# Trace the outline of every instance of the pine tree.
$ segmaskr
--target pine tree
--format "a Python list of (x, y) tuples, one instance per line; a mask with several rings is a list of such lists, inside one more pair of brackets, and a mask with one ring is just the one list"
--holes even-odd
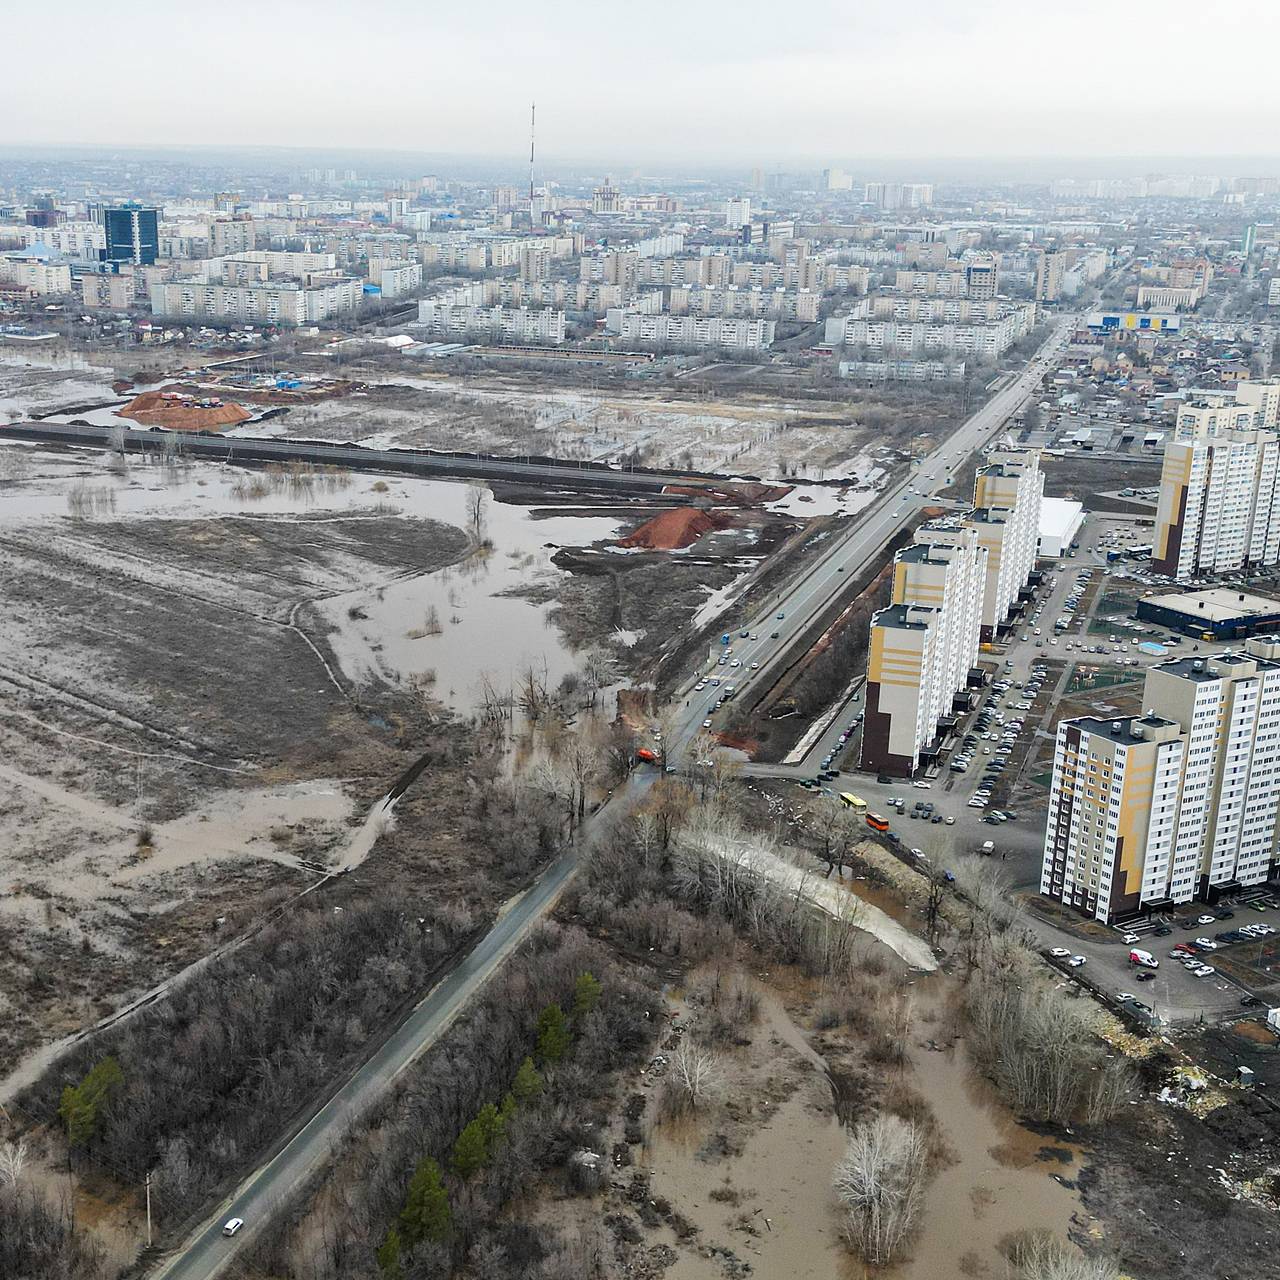
[(505, 1137), (505, 1122), (498, 1108), (493, 1103), (485, 1103), (475, 1119), (484, 1134), (486, 1145), (486, 1160), (490, 1160), (498, 1149)]
[(440, 1241), (450, 1233), (452, 1223), (450, 1206), (439, 1166), (433, 1158), (425, 1157), (418, 1165), (411, 1181), (400, 1218), (405, 1243), (410, 1247), (422, 1241)]
[(572, 1012), (573, 1023), (577, 1026), (595, 1008), (600, 998), (602, 989), (600, 982), (588, 971), (581, 974), (576, 982)]
[(538, 1017), (536, 1051), (538, 1058), (544, 1065), (556, 1063), (562, 1059), (570, 1046), (571, 1040), (567, 1019), (559, 1004), (551, 1004), (544, 1009)]
[(382, 1273), (390, 1280), (402, 1280), (403, 1272), (400, 1261), (402, 1246), (400, 1234), (393, 1225), (389, 1230), (383, 1244), (375, 1251), (375, 1258)]
[(59, 1108), (59, 1114), (66, 1127), (69, 1143), (72, 1147), (84, 1145), (95, 1133), (102, 1108), (113, 1090), (123, 1084), (124, 1077), (116, 1059), (109, 1056), (91, 1068), (79, 1086), (68, 1086), (64, 1088)]
[(466, 1125), (459, 1135), (454, 1145), (451, 1162), (455, 1172), (462, 1178), (469, 1178), (487, 1162), (489, 1154), (485, 1128), (478, 1116)]
[(512, 1092), (517, 1103), (523, 1106), (528, 1104), (543, 1091), (544, 1082), (531, 1057), (526, 1057), (517, 1072), (512, 1085)]

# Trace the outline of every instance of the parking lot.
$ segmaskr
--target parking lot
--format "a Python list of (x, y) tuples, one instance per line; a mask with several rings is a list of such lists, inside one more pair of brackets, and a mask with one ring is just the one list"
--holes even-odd
[[(1277, 980), (1280, 976), (1280, 906), (1266, 906), (1258, 911), (1241, 897), (1210, 907), (1197, 903), (1174, 915), (1165, 915), (1140, 923), (1134, 932), (1085, 925), (1062, 928), (1036, 915), (1032, 928), (1046, 954), (1066, 973), (1080, 976), (1112, 999), (1129, 993), (1163, 1022), (1182, 1023), (1260, 1013), (1277, 1001)], [(1272, 931), (1256, 938), (1218, 941), (1219, 937), (1259, 924)], [(1149, 951), (1159, 967), (1149, 970), (1129, 960), (1131, 950)], [(1194, 971), (1180, 962), (1189, 951), (1201, 971)], [(1082, 956), (1085, 962), (1073, 970), (1070, 958)], [(1196, 938), (1215, 945), (1207, 948), (1196, 947)]]

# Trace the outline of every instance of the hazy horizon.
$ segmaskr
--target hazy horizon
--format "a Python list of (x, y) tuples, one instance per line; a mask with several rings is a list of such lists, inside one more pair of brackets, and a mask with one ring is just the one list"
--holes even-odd
[[(527, 147), (529, 102), (538, 102), (539, 152), (545, 164), (757, 166), (766, 170), (879, 161), (998, 162), (1148, 155), (1166, 164), (1213, 157), (1262, 158), (1276, 151), (1270, 57), (1280, 33), (1280, 6), (1244, 0), (1211, 22), (1201, 0), (1171, 0), (1159, 9), (1116, 10), (1103, 0), (1081, 0), (1068, 11), (1029, 8), (1015, 0), (982, 0), (961, 10), (941, 0), (922, 0), (910, 9), (887, 0), (865, 0), (856, 13), (832, 0), (812, 0), (797, 23), (757, 0), (709, 0), (696, 7), (658, 0), (639, 11), (607, 10), (575, 0), (532, 7), (505, 0), (433, 13), (400, 0), (374, 0), (361, 6), (281, 0), (266, 7), (233, 0), (216, 10), (183, 12), (180, 23), (160, 0), (129, 0), (112, 10), (115, 35), (125, 19), (132, 39), (151, 42), (156, 54), (130, 70), (93, 38), (106, 10), (85, 0), (63, 0), (59, 25), (84, 37), (58, 44), (58, 73), (51, 83), (47, 60), (31, 55), (11, 60), (0, 93), (0, 144), (7, 147), (242, 148), (247, 137), (258, 147), (476, 157), (516, 165)], [(34, 52), (49, 43), (48, 19), (29, 7), (8, 16), (9, 48)]]

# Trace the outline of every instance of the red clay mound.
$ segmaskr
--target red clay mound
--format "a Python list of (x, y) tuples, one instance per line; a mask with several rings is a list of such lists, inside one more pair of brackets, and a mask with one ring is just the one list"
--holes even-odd
[(212, 398), (206, 402), (183, 393), (167, 390), (146, 392), (139, 395), (118, 411), (118, 416), (132, 419), (144, 425), (164, 427), (173, 430), (215, 430), (240, 424), (253, 416), (241, 405)]
[(618, 540), (618, 545), (625, 547), (640, 547), (657, 550), (670, 550), (690, 546), (705, 534), (728, 526), (732, 521), (729, 515), (684, 507), (665, 511), (648, 521), (626, 537)]

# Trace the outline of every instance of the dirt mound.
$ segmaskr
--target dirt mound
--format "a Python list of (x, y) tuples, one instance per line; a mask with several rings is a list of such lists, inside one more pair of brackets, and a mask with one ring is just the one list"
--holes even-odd
[(706, 533), (725, 528), (733, 521), (727, 514), (684, 507), (665, 511), (642, 525), (629, 535), (618, 540), (618, 545), (625, 547), (640, 547), (657, 550), (668, 550), (686, 547), (696, 542)]
[(238, 425), (253, 416), (242, 405), (215, 398), (199, 399), (187, 393), (170, 388), (142, 393), (118, 410), (118, 416), (129, 418), (142, 424), (183, 431), (217, 430), (226, 427)]
[(770, 485), (753, 481), (743, 481), (731, 483), (700, 485), (669, 485), (664, 488), (664, 493), (708, 499), (722, 503), (741, 506), (748, 506), (777, 501), (787, 496), (794, 486), (784, 485)]

